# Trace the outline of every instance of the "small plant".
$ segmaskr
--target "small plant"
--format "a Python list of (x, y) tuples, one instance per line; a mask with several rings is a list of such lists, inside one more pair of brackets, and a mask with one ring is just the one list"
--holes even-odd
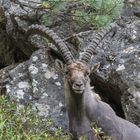
[(51, 120), (47, 120), (43, 121), (43, 119), (34, 114), (36, 113), (32, 111), (32, 107), (23, 107), (23, 108), (19, 110), (16, 103), (12, 102), (11, 104), (4, 96), (1, 96), (0, 99), (0, 140), (60, 140), (61, 137), (61, 140), (70, 140), (70, 135), (63, 132), (62, 129), (59, 128), (53, 132), (49, 130), (52, 126), (53, 128), (53, 123)]
[(101, 128), (97, 127), (98, 126), (94, 123), (92, 123), (91, 126), (95, 132), (97, 136), (98, 136), (102, 139), (100, 140), (112, 140), (112, 138), (111, 137), (106, 135), (102, 130)]
[[(15, 102), (11, 102), (6, 99), (6, 97), (2, 96), (0, 98), (0, 140), (71, 140), (71, 134), (66, 134), (63, 130), (62, 128), (59, 128), (54, 131), (50, 131), (50, 128), (54, 127), (54, 124), (52, 120), (48, 119), (44, 121), (44, 119), (34, 114), (36, 113), (32, 110), (32, 106), (27, 107), (23, 107), (23, 108), (19, 110), (16, 103)], [(99, 135), (101, 131), (100, 130), (96, 125), (92, 125), (94, 126), (94, 131), (95, 131), (97, 135)], [(107, 136), (103, 136), (102, 139), (103, 140), (111, 140), (111, 138)], [(80, 140), (87, 140), (83, 137), (81, 137)]]
[(44, 1), (42, 5), (47, 8), (48, 8), (51, 14), (49, 14), (44, 18), (45, 24), (49, 26), (49, 25), (53, 24), (57, 17), (58, 19), (58, 20), (62, 18), (64, 20), (69, 17), (69, 21), (70, 19), (73, 20), (75, 22), (81, 27), (87, 25), (85, 26), (90, 26), (96, 28), (104, 26), (112, 21), (115, 17), (120, 15), (122, 7), (123, 7), (123, 1), (125, 0), (65, 0), (44, 0)]

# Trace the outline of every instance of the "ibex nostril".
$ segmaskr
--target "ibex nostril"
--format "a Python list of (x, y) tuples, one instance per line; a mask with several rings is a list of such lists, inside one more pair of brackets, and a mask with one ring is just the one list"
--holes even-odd
[(84, 84), (80, 81), (78, 81), (74, 84), (78, 87), (84, 86), (82, 85)]

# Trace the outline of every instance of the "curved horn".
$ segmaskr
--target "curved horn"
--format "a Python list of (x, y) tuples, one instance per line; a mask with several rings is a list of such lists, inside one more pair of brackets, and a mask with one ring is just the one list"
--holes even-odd
[(103, 29), (99, 32), (97, 34), (95, 38), (95, 40), (94, 38), (90, 44), (81, 57), (81, 61), (87, 63), (90, 61), (91, 57), (95, 52), (95, 48), (99, 45), (100, 42), (111, 30), (116, 28), (116, 24), (114, 23), (111, 24), (107, 27)]
[(29, 38), (30, 35), (33, 35), (38, 34), (44, 37), (45, 37), (50, 41), (57, 47), (58, 47), (58, 52), (59, 50), (66, 63), (67, 64), (71, 64), (74, 60), (74, 59), (71, 53), (64, 42), (63, 42), (61, 38), (56, 35), (56, 33), (43, 25), (31, 25), (27, 31), (26, 33), (26, 37)]

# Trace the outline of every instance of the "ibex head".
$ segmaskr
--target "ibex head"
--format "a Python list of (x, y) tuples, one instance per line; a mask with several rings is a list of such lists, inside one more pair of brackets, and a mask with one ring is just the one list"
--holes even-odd
[(65, 77), (67, 80), (71, 88), (74, 92), (75, 93), (82, 95), (82, 94), (84, 91), (89, 77), (90, 71), (88, 64), (91, 58), (91, 57), (94, 53), (94, 51), (97, 46), (106, 34), (109, 33), (112, 28), (114, 28), (114, 23), (107, 28), (103, 30), (100, 31), (96, 36), (94, 40), (93, 39), (90, 45), (86, 50), (82, 56), (77, 60), (75, 60), (71, 53), (67, 47), (67, 46), (63, 41), (63, 40), (58, 37), (53, 31), (44, 26), (37, 25), (33, 25), (28, 29), (27, 33), (27, 37), (28, 37), (33, 34), (38, 34), (42, 35), (47, 38), (55, 45), (62, 56), (66, 64), (65, 65)]
[(66, 65), (65, 70), (65, 77), (67, 80), (70, 86), (74, 93), (81, 95), (84, 91), (86, 86), (86, 84), (89, 79), (90, 70), (88, 66), (85, 64), (79, 61), (76, 61), (68, 65)]

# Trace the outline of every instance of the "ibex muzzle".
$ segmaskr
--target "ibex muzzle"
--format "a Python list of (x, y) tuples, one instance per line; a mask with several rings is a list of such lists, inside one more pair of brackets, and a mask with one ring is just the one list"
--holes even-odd
[(71, 86), (71, 87), (73, 91), (73, 93), (81, 95), (84, 93), (87, 81), (88, 81), (88, 78), (90, 71), (86, 64), (83, 63), (79, 61), (77, 61), (73, 63), (67, 66), (66, 65), (65, 75), (66, 73), (65, 78), (67, 78), (68, 81)]

